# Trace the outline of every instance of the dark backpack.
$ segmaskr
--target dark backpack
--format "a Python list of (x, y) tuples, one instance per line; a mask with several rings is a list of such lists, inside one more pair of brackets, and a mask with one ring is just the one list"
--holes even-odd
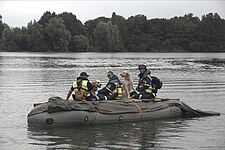
[(156, 78), (158, 77), (151, 76), (153, 84), (153, 88), (156, 88), (154, 89), (153, 89), (153, 93), (157, 93), (157, 90), (162, 88), (163, 83), (159, 80), (161, 79)]

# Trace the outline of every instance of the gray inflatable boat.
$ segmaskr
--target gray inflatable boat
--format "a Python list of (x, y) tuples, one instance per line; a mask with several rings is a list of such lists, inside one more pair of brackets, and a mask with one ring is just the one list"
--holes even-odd
[(92, 101), (66, 101), (59, 97), (51, 97), (48, 101), (44, 103), (36, 104), (32, 111), (28, 115), (28, 126), (46, 126), (51, 127), (64, 126), (68, 126), (96, 124), (104, 124), (124, 122), (139, 121), (149, 120), (164, 119), (178, 118), (185, 117), (196, 117), (216, 115), (220, 115), (219, 113), (213, 112), (205, 112), (193, 109), (177, 99), (171, 99), (135, 100), (136, 99), (121, 101)]

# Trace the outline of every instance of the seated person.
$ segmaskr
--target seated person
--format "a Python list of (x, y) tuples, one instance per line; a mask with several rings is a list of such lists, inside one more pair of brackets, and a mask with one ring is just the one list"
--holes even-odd
[(92, 100), (93, 98), (93, 97), (90, 92), (94, 87), (89, 81), (88, 79), (89, 75), (85, 72), (81, 72), (79, 77), (77, 77), (77, 81), (74, 81), (74, 82), (71, 88), (68, 92), (66, 100), (68, 100), (74, 90), (75, 94), (75, 96), (73, 93), (73, 99), (76, 100), (81, 100), (85, 99), (88, 100)]
[(122, 84), (116, 75), (111, 71), (110, 70), (107, 74), (107, 76), (109, 80), (106, 86), (107, 87), (105, 87), (100, 90), (99, 90), (97, 95), (100, 101), (101, 100), (111, 100), (115, 99), (118, 100), (122, 98), (122, 91), (121, 84)]
[(131, 92), (131, 97), (137, 99), (149, 99), (154, 98), (154, 95), (152, 93), (152, 79), (150, 75), (152, 73), (147, 69), (146, 65), (139, 65), (140, 74), (138, 75), (139, 77), (139, 81), (138, 85), (136, 89), (138, 92), (139, 93), (133, 92), (135, 91)]

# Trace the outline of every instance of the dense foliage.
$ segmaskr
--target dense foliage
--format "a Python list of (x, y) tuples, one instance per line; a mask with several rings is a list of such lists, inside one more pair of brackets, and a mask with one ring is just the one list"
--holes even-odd
[(145, 52), (225, 52), (225, 20), (220, 17), (217, 13), (211, 13), (203, 15), (201, 19), (190, 14), (185, 15), (181, 17), (176, 17), (169, 19), (152, 19), (148, 20), (145, 15), (140, 15), (132, 16), (127, 19), (114, 13), (113, 13), (111, 18), (101, 17), (88, 21), (83, 24), (74, 14), (65, 12), (59, 15), (46, 11), (39, 21), (32, 21), (27, 24), (27, 27), (17, 28), (19, 27), (11, 28), (2, 21), (2, 17), (0, 14), (0, 51), (28, 51), (61, 52), (76, 52), (87, 51), (110, 52), (114, 51)]

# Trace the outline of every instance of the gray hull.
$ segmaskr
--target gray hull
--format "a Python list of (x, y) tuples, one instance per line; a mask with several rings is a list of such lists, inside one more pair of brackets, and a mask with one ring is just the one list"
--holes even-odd
[(180, 108), (176, 106), (172, 106), (165, 109), (157, 110), (159, 111), (147, 112), (130, 113), (116, 114), (103, 114), (96, 111), (97, 112), (79, 111), (67, 111), (57, 112), (51, 113), (45, 112), (38, 114), (33, 115), (28, 117), (28, 124), (32, 126), (67, 126), (82, 125), (87, 124), (85, 125), (94, 124), (101, 124), (114, 123), (127, 122), (147, 120), (166, 119), (182, 117), (182, 112)]
[(95, 102), (85, 101), (74, 101), (72, 102), (64, 100), (59, 97), (51, 97), (47, 102), (36, 105), (31, 111), (28, 115), (28, 126), (45, 126), (49, 127), (64, 126), (87, 125), (92, 124), (105, 124), (125, 122), (143, 121), (147, 120), (168, 119), (183, 117), (185, 118), (190, 117), (202, 117), (207, 116), (220, 115), (220, 113), (195, 110), (190, 107), (184, 103), (178, 100), (173, 99), (161, 99), (160, 101), (150, 100), (129, 100), (128, 102), (124, 101), (99, 101)]

